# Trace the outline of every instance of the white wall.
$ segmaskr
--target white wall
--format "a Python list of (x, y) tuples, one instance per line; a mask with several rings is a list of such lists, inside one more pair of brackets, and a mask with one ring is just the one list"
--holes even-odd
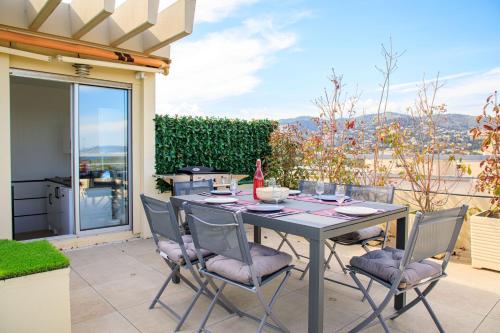
[(11, 181), (10, 144), (10, 111), (9, 74), (10, 56), (0, 53), (0, 156), (3, 156), (0, 159), (0, 211), (2, 211), (2, 220), (0, 220), (0, 239), (8, 239), (12, 238), (11, 185)]
[(71, 176), (71, 155), (63, 150), (70, 135), (70, 84), (47, 81), (11, 77), (11, 139), (12, 161), (12, 181), (42, 179), (56, 176), (67, 177)]

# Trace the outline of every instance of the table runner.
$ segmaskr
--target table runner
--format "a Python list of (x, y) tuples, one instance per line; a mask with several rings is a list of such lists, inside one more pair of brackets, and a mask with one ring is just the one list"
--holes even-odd
[(327, 201), (321, 200), (312, 196), (304, 196), (298, 195), (300, 196), (290, 196), (289, 199), (300, 201), (316, 203), (331, 205), (338, 206), (346, 206), (358, 203), (359, 203), (363, 202), (359, 200), (350, 199), (352, 200), (345, 201), (341, 204), (335, 201)]

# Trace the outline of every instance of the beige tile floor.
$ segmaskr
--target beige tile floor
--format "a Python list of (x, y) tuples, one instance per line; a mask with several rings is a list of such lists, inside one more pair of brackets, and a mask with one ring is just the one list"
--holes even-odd
[[(71, 259), (71, 308), (73, 333), (86, 332), (172, 332), (176, 323), (166, 311), (158, 306), (152, 310), (148, 309), (149, 303), (161, 285), (169, 269), (156, 253), (153, 241), (139, 239), (87, 248), (66, 252)], [(452, 262), (448, 269), (449, 276), (440, 283), (428, 298), (447, 332), (500, 332), (500, 273), (474, 269), (467, 265)], [(324, 322), (325, 332), (346, 332), (370, 313), (369, 305), (362, 303), (359, 291), (327, 282), (325, 286), (325, 311)], [(299, 274), (295, 272), (275, 305), (275, 313), (288, 327), (292, 332), (307, 332), (307, 278), (303, 281), (298, 280)], [(438, 332), (423, 305), (418, 305), (409, 312), (389, 324), (394, 332)], [(217, 306), (210, 318), (208, 329), (212, 332), (255, 332), (257, 326), (253, 321), (232, 316)], [(169, 286), (162, 299), (179, 311), (185, 309), (194, 293), (182, 284)], [(250, 313), (261, 315), (262, 311), (253, 295), (229, 286), (225, 295), (236, 304)], [(194, 332), (209, 302), (207, 298), (201, 297), (183, 328), (183, 332)], [(350, 256), (364, 253), (358, 247), (340, 247), (339, 252), (346, 262)], [(277, 244), (278, 240), (273, 231), (263, 230), (263, 243), (268, 245)], [(326, 272), (328, 276), (350, 282), (337, 265), (332, 265), (332, 270)], [(293, 242), (302, 253), (307, 253), (307, 244), (302, 238), (292, 238)], [(384, 290), (377, 286), (372, 292), (377, 302), (382, 299)], [(382, 327), (378, 323), (364, 332), (382, 332)], [(270, 296), (276, 287), (275, 283), (265, 288), (266, 295)], [(296, 260), (296, 266), (303, 267), (306, 263)]]

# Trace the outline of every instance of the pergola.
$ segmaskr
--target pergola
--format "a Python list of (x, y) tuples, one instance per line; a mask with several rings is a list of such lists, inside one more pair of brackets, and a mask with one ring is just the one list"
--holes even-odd
[[(166, 73), (170, 62), (170, 44), (192, 32), (196, 0), (178, 0), (159, 13), (159, 0), (126, 0), (119, 6), (115, 8), (115, 0), (73, 0), (69, 3), (58, 0), (32, 0), (20, 1), (0, 0), (0, 45), (19, 51), (26, 51), (34, 47), (55, 50), (63, 55), (76, 53), (79, 58), (85, 58), (116, 61), (142, 66), (155, 67)], [(65, 58), (57, 58), (63, 62)]]

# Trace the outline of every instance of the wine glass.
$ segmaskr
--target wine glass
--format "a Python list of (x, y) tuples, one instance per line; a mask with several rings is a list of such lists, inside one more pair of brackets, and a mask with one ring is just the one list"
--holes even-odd
[(323, 194), (325, 190), (325, 186), (323, 181), (317, 181), (316, 184), (315, 190), (318, 198), (320, 198), (322, 194)]
[(232, 195), (235, 196), (236, 196), (238, 185), (238, 181), (235, 179), (231, 179), (230, 186), (230, 190)]
[(276, 186), (276, 179), (274, 178), (269, 178), (267, 181), (267, 185), (268, 187), (272, 187), (274, 189)]
[(346, 198), (345, 193), (346, 195), (346, 192), (345, 185), (337, 185), (335, 195), (336, 195), (336, 199), (337, 203), (341, 205), (344, 201)]
[(272, 188), (272, 198), (274, 199), (276, 207), (277, 205), (278, 207), (279, 200), (281, 195), (280, 186), (278, 184), (274, 184), (274, 186)]

